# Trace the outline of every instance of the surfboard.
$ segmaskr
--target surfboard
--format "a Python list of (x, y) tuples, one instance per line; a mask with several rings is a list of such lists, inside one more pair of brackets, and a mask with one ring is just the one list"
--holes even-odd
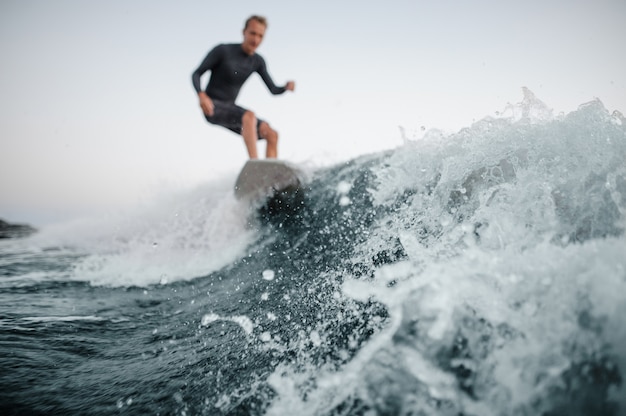
[(288, 162), (274, 159), (253, 159), (246, 162), (239, 175), (236, 181), (235, 188), (235, 195), (237, 199), (252, 201), (266, 200), (279, 195), (283, 196), (298, 193), (302, 193), (301, 185), (303, 176), (301, 171), (296, 167)]

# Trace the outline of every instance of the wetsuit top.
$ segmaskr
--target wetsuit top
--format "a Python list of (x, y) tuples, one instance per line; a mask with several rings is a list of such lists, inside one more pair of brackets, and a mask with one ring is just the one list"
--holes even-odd
[(258, 73), (272, 94), (282, 94), (287, 89), (275, 85), (267, 70), (264, 59), (258, 54), (249, 55), (244, 52), (240, 44), (220, 44), (211, 50), (192, 76), (193, 85), (198, 94), (201, 90), (200, 79), (202, 74), (210, 69), (211, 73), (209, 82), (205, 91), (210, 98), (234, 103), (243, 84), (254, 71)]

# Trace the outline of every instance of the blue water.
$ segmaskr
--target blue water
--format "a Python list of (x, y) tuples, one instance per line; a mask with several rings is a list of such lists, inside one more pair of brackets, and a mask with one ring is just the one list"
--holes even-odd
[(365, 156), (338, 165), (309, 171), (304, 202), (298, 209), (271, 213), (235, 201), (230, 177), (148, 203), (135, 210), (47, 227), (30, 237), (0, 241), (0, 414), (305, 415), (626, 415), (626, 323), (626, 122), (619, 112), (611, 114), (597, 99), (570, 113), (557, 115), (527, 90), (524, 101), (453, 134), (431, 131), (391, 151)]

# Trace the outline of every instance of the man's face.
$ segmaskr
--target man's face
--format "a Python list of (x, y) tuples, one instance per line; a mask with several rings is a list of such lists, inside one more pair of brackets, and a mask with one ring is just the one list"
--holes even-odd
[(256, 50), (260, 44), (264, 36), (265, 31), (266, 27), (262, 24), (255, 20), (251, 20), (248, 25), (244, 30), (243, 34), (244, 36), (244, 40), (242, 46), (246, 54), (252, 55)]

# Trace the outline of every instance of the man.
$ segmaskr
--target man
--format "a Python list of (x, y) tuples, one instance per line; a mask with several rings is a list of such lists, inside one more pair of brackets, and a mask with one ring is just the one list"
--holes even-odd
[[(295, 84), (292, 80), (282, 87), (276, 86), (268, 73), (264, 59), (259, 55), (255, 53), (263, 39), (267, 25), (266, 18), (259, 16), (252, 16), (246, 21), (243, 33), (243, 42), (239, 44), (221, 44), (211, 50), (192, 76), (193, 85), (199, 97), (200, 105), (207, 121), (224, 127), (243, 136), (250, 159), (257, 159), (257, 142), (259, 138), (266, 140), (267, 144), (266, 153), (266, 158), (277, 158), (277, 150), (278, 134), (265, 120), (257, 119), (254, 113), (234, 103), (243, 84), (254, 71), (258, 73), (272, 94), (281, 94), (288, 90), (294, 92)], [(201, 75), (210, 70), (211, 74), (206, 90), (202, 91), (200, 83)]]

